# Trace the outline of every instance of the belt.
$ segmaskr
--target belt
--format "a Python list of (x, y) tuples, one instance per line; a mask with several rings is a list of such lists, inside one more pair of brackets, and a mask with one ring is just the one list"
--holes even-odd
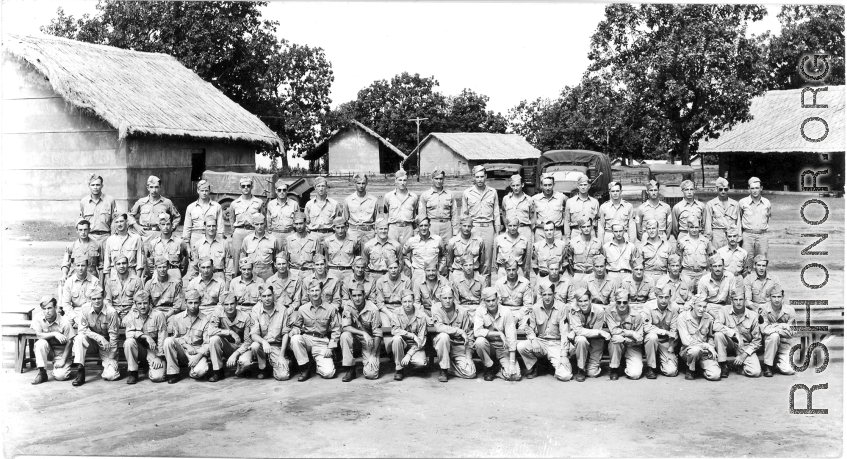
[(244, 224), (240, 226), (236, 226), (233, 228), (238, 229), (252, 230), (254, 229), (252, 225), (253, 224)]
[(527, 224), (521, 223), (520, 222), (519, 227), (530, 227), (530, 224)]
[(373, 273), (386, 274), (387, 272), (387, 270), (381, 270), (373, 269), (369, 269), (368, 272)]
[(389, 224), (390, 225), (395, 225), (399, 227), (404, 227), (413, 225), (412, 224), (412, 222), (394, 222)]
[(577, 273), (585, 274), (589, 274), (593, 273), (593, 269), (589, 270), (585, 269), (582, 269), (574, 268), (574, 272)]
[(662, 270), (650, 269), (646, 269), (645, 272), (658, 273), (664, 274), (668, 271)]
[(594, 298), (592, 298), (591, 302), (592, 304), (607, 305), (602, 300)]
[(190, 231), (191, 233), (202, 234), (206, 231), (205, 230), (201, 228), (197, 228), (199, 229), (191, 229)]
[(475, 227), (476, 226), (483, 227), (488, 227), (493, 225), (493, 222), (489, 222), (491, 221), (487, 222), (474, 222)]
[(159, 226), (158, 224), (156, 225), (141, 225), (142, 227), (145, 231), (150, 230), (159, 231)]
[(389, 305), (394, 306), (398, 306), (402, 304), (399, 302), (384, 302), (384, 305), (389, 306)]
[(104, 234), (108, 234), (110, 233), (109, 231), (99, 230), (93, 230), (89, 232), (89, 234), (100, 235)]
[(721, 231), (726, 232), (726, 228), (714, 228), (713, 226), (712, 230), (715, 231)]
[(212, 270), (214, 271), (212, 272), (224, 272), (224, 269), (220, 268), (216, 268)]
[(330, 266), (327, 268), (332, 269), (341, 270), (343, 271), (349, 270), (353, 269), (349, 266)]
[(360, 231), (370, 231), (374, 229), (374, 225), (372, 224), (362, 224), (360, 225), (352, 224), (348, 226), (350, 227), (348, 228)]
[(155, 306), (156, 307), (173, 307), (173, 303), (162, 303)]
[(431, 222), (432, 221), (443, 223), (450, 222), (451, 220), (447, 218), (429, 218)]
[(683, 268), (681, 269), (691, 271), (697, 273), (704, 272), (705, 270), (705, 268), (698, 269), (688, 268)]
[(301, 334), (306, 335), (307, 335), (319, 338), (326, 338), (326, 334), (324, 333), (320, 333), (304, 331), (301, 331)]
[(293, 227), (286, 227), (288, 228), (280, 229), (272, 229), (272, 232), (276, 232), (287, 233), (293, 232)]
[(254, 267), (272, 267), (273, 265), (269, 263), (265, 263), (255, 262), (253, 264)]
[(766, 230), (756, 230), (746, 229), (742, 229), (742, 233), (760, 234), (764, 234), (768, 231)]
[(608, 270), (608, 272), (621, 273), (631, 273), (632, 271), (628, 269), (622, 269), (620, 270)]
[(243, 302), (239, 301), (238, 304), (239, 306), (250, 305), (254, 305), (257, 303), (255, 302)]
[(554, 226), (555, 231), (556, 230), (563, 231), (564, 226), (562, 225), (558, 225), (560, 226)]
[(313, 268), (311, 267), (304, 267), (303, 265), (291, 264), (290, 265), (290, 269), (305, 270), (313, 270)]
[(327, 228), (316, 228), (318, 229), (315, 229), (309, 230), (313, 232), (328, 233), (333, 232), (333, 229)]
[(543, 277), (547, 276), (549, 275), (549, 271), (543, 271), (539, 270), (538, 272), (538, 276)]

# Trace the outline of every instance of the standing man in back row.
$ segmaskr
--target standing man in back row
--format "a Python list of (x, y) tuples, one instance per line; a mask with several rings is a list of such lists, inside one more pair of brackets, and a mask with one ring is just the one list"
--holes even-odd
[[(569, 240), (579, 229), (581, 219), (586, 219), (592, 224), (592, 235), (593, 233), (593, 225), (599, 214), (600, 203), (597, 199), (589, 195), (591, 183), (585, 174), (580, 174), (577, 178), (577, 189), (578, 193), (574, 196), (567, 199), (564, 209), (564, 220), (563, 225), (565, 240)], [(542, 178), (542, 189), (546, 191), (548, 181), (548, 177)], [(551, 174), (549, 177), (549, 186), (552, 193), (554, 181)], [(601, 246), (604, 241), (600, 240)], [(555, 223), (557, 220), (550, 220)]]
[(771, 216), (771, 204), (769, 200), (761, 195), (762, 191), (761, 182), (759, 178), (755, 177), (751, 177), (748, 181), (750, 196), (743, 198), (739, 201), (741, 226), (742, 232), (742, 246), (748, 253), (750, 257), (755, 257), (759, 255), (767, 256), (768, 248), (768, 239), (767, 235), (769, 220)]
[(528, 248), (531, 249), (535, 240), (534, 237), (535, 226), (540, 223), (533, 219), (536, 213), (535, 208), (535, 201), (523, 192), (524, 181), (522, 175), (516, 174), (510, 177), (510, 186), (512, 191), (503, 198), (502, 206), (503, 210), (501, 214), (503, 227), (507, 226), (509, 220), (515, 218), (519, 221), (518, 234), (522, 235), (526, 239)]
[(616, 221), (620, 222), (623, 226), (624, 234), (627, 241), (633, 242), (636, 240), (634, 214), (634, 208), (630, 203), (622, 199), (622, 183), (613, 181), (608, 184), (610, 200), (600, 205), (597, 229), (598, 238), (603, 245), (609, 242), (613, 239), (613, 233), (612, 224)]
[(334, 199), (327, 196), (328, 184), (326, 178), (322, 177), (317, 177), (314, 181), (314, 185), (316, 196), (309, 200), (304, 207), (305, 216), (308, 229), (311, 233), (316, 235), (318, 240), (322, 243), (325, 238), (333, 233), (333, 221), (336, 216), (342, 215), (341, 205)]
[(395, 173), (395, 189), (385, 193), (383, 200), (385, 213), (387, 214), (389, 227), (388, 238), (396, 240), (402, 247), (413, 234), (413, 227), (418, 206), (418, 196), (414, 193), (408, 190), (406, 186), (407, 180), (407, 172), (401, 169)]
[(347, 232), (347, 238), (357, 242), (362, 246), (375, 237), (375, 224), (377, 216), (378, 198), (372, 194), (367, 192), (368, 178), (364, 173), (358, 173), (353, 176), (356, 191), (345, 198), (342, 204), (343, 212), (349, 226)]
[(484, 242), (485, 254), (485, 262), (488, 268), (483, 272), (487, 273), (485, 285), (491, 285), (490, 278), (494, 240), (496, 236), (500, 231), (500, 208), (496, 191), (485, 183), (486, 173), (484, 166), (478, 165), (473, 168), (474, 180), (474, 185), (464, 191), (462, 197), (462, 215), (472, 217), (473, 223), (472, 236), (481, 238)]
[(89, 235), (90, 239), (94, 241), (102, 248), (106, 240), (112, 232), (112, 221), (117, 212), (117, 210), (114, 198), (102, 192), (103, 182), (103, 178), (93, 173), (89, 178), (88, 183), (90, 191), (90, 195), (83, 197), (80, 201), (80, 213), (79, 218), (86, 220), (90, 223), (90, 230)]
[(171, 217), (171, 223), (175, 229), (179, 224), (182, 216), (173, 204), (171, 200), (160, 195), (160, 178), (151, 175), (147, 181), (147, 188), (149, 195), (138, 200), (133, 206), (129, 213), (129, 226), (135, 234), (139, 235), (145, 244), (150, 242), (154, 238), (160, 234), (159, 220), (158, 216), (162, 213), (168, 213)]
[(256, 213), (264, 214), (264, 204), (262, 200), (252, 195), (253, 183), (251, 178), (244, 176), (239, 181), (242, 195), (235, 199), (231, 204), (229, 209), (233, 230), (231, 244), (233, 267), (237, 270), (240, 266), (240, 252), (244, 238), (253, 233), (252, 215)]
[(441, 237), (444, 244), (450, 241), (454, 234), (458, 234), (459, 220), (459, 213), (456, 202), (453, 198), (452, 193), (444, 189), (445, 171), (436, 167), (433, 171), (431, 177), (432, 187), (420, 195), (417, 214), (418, 221), (428, 217), (430, 224), (430, 232)]

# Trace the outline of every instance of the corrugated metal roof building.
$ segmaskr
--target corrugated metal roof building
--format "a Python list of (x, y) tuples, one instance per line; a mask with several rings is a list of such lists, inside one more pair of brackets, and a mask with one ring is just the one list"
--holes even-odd
[(421, 158), (421, 171), (425, 174), (430, 173), (436, 166), (450, 174), (469, 174), (475, 165), (487, 163), (512, 163), (527, 166), (535, 165), (541, 152), (528, 143), (524, 137), (514, 134), (474, 133), (430, 133), (404, 162), (417, 161), (416, 154), (420, 150)]
[(812, 186), (812, 179), (808, 174), (803, 180), (803, 172), (829, 170), (828, 174), (820, 174), (816, 180), (816, 187), (828, 186), (831, 191), (844, 191), (845, 123), (845, 95), (844, 86), (818, 87), (816, 95), (809, 88), (789, 90), (771, 91), (752, 100), (750, 110), (753, 119), (721, 133), (718, 138), (701, 141), (697, 152), (703, 154), (719, 154), (719, 174), (727, 178), (732, 188), (747, 188), (747, 179), (751, 176), (759, 176), (765, 189), (778, 190), (797, 190)]

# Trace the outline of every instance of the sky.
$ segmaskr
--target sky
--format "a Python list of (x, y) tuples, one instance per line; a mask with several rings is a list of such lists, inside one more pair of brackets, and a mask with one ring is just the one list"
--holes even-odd
[[(335, 78), (331, 90), (332, 106), (355, 99), (359, 90), (380, 79), (388, 80), (404, 71), (435, 77), (443, 94), (454, 95), (466, 87), (490, 97), (488, 109), (504, 114), (522, 100), (533, 100), (539, 97), (555, 98), (564, 87), (578, 83), (589, 62), (587, 58), (591, 35), (604, 16), (605, 4), (548, 2), (528, 3), (344, 2), (271, 2), (263, 11), (263, 18), (279, 21), (278, 35), (292, 42), (322, 48), (332, 65)], [(2, 33), (33, 34), (54, 17), (58, 6), (74, 17), (95, 12), (96, 0), (3, 0), (1, 12)], [(757, 34), (769, 30), (777, 34), (779, 5), (768, 5), (768, 16), (762, 21), (750, 25), (749, 32)]]

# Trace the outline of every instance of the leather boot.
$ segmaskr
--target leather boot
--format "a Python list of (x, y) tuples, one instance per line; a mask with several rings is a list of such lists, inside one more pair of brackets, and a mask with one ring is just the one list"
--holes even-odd
[(125, 383), (132, 385), (136, 384), (138, 381), (138, 371), (129, 371), (128, 374), (127, 382)]
[(72, 381), (72, 386), (77, 387), (83, 385), (85, 382), (85, 370), (84, 366), (80, 365), (78, 366), (76, 378)]
[(355, 379), (356, 377), (356, 371), (355, 366), (349, 366), (351, 367), (347, 367), (347, 371), (343, 377), (341, 382), (349, 382)]
[(658, 377), (657, 376), (653, 368), (652, 367), (648, 367), (645, 375), (646, 379), (655, 379)]
[(48, 377), (45, 369), (43, 368), (38, 368), (38, 373), (32, 383), (34, 385), (40, 384), (47, 381)]

